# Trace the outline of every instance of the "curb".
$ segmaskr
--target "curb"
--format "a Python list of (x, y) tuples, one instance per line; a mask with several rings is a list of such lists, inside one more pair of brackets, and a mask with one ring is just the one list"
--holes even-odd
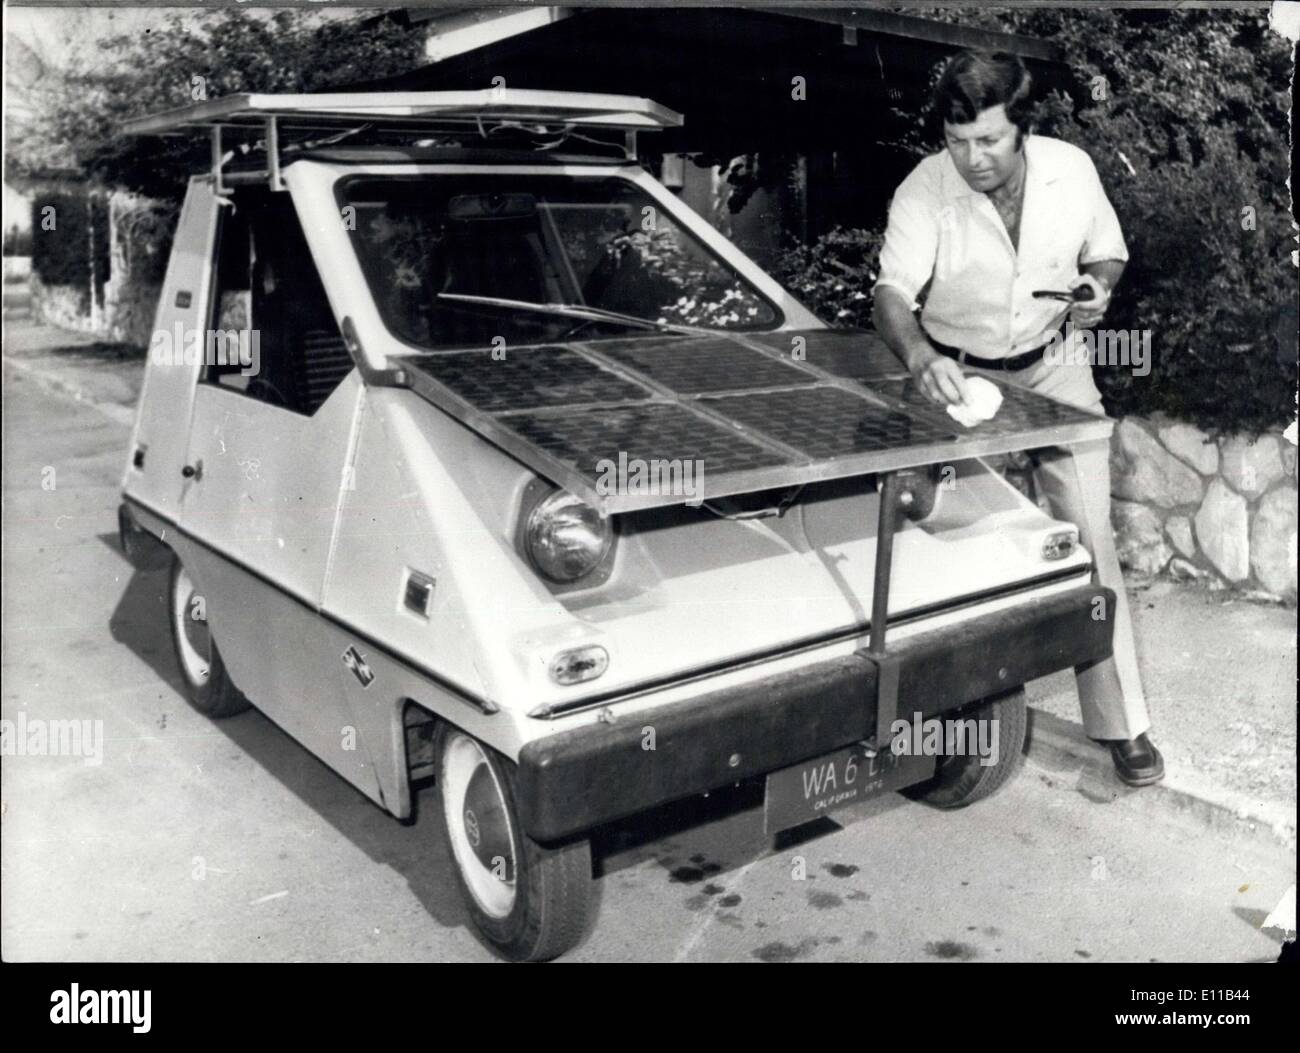
[(1157, 810), (1178, 812), (1207, 827), (1224, 833), (1267, 839), (1294, 852), (1296, 845), (1296, 818), (1294, 810), (1282, 804), (1259, 799), (1221, 786), (1190, 770), (1167, 764), (1164, 781), (1141, 789), (1130, 788), (1118, 780), (1108, 751), (1085, 735), (1082, 726), (1030, 706), (1026, 750), (1027, 761), (1041, 770), (1056, 775), (1077, 773), (1086, 777), (1097, 786), (1115, 790), (1115, 796), (1141, 794), (1143, 804)]
[(134, 424), (135, 414), (133, 410), (117, 404), (100, 400), (89, 394), (76, 384), (45, 370), (16, 358), (6, 355), (3, 359), (5, 366), (11, 367), (50, 390), (66, 395), (96, 410), (113, 422), (131, 428)]

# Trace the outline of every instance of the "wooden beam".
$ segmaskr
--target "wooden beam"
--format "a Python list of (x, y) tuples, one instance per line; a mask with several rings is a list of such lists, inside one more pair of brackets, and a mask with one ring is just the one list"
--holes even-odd
[(875, 10), (823, 9), (812, 6), (768, 7), (754, 9), (792, 17), (859, 29), (872, 33), (916, 39), (956, 48), (979, 48), (1008, 52), (1046, 62), (1065, 63), (1064, 49), (1051, 42), (1032, 37), (979, 29)]

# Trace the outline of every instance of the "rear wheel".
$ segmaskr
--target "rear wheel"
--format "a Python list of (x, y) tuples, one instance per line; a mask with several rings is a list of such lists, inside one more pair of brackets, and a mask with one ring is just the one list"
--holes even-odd
[(437, 776), (445, 827), (460, 888), (476, 929), (502, 955), (514, 961), (542, 961), (554, 958), (575, 946), (585, 934), (594, 905), (590, 842), (585, 839), (547, 847), (534, 841), (522, 830), (518, 818), (514, 765), (468, 735), (444, 723), (436, 739)]
[(947, 719), (974, 720), (980, 736), (991, 734), (993, 738), (977, 740), (987, 742), (997, 740), (996, 763), (983, 764), (980, 756), (974, 752), (940, 757), (934, 778), (903, 790), (905, 795), (943, 809), (960, 808), (990, 796), (1010, 780), (1021, 765), (1027, 725), (1027, 711), (1024, 690), (1019, 688), (1011, 692), (975, 703), (943, 715)]
[(173, 557), (169, 588), (170, 621), (177, 660), (186, 689), (187, 699), (196, 710), (211, 718), (218, 719), (236, 715), (250, 708), (250, 704), (230, 680), (208, 625), (206, 599), (199, 591), (178, 557)]

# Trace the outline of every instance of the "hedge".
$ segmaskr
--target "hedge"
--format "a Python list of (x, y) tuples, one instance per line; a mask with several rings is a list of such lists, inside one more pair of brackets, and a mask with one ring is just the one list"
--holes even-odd
[(89, 308), (92, 258), (96, 301), (102, 304), (104, 284), (110, 272), (109, 218), (107, 202), (103, 196), (68, 190), (54, 190), (36, 194), (32, 204), (32, 271), (47, 286), (67, 286), (81, 290), (84, 308)]
[[(911, 16), (1052, 40), (1069, 59), (1073, 94), (1055, 93), (1039, 101), (1034, 130), (1075, 143), (1090, 153), (1123, 227), (1131, 258), (1103, 326), (1151, 332), (1152, 370), (1143, 378), (1122, 367), (1096, 367), (1097, 380), (1111, 414), (1163, 412), (1216, 433), (1255, 433), (1278, 428), (1296, 419), (1300, 301), (1293, 255), (1297, 245), (1288, 186), (1293, 45), (1271, 27), (1268, 9), (1125, 10), (1103, 5), (899, 6)], [(860, 297), (876, 279), (875, 263), (886, 217), (883, 210), (874, 229), (833, 231), (812, 245), (792, 247), (777, 267), (784, 282), (828, 323), (870, 325), (871, 302)], [(909, 88), (895, 111), (904, 129), (893, 143), (919, 158), (941, 147), (926, 109), (929, 90)], [(941, 70), (938, 62), (928, 77), (931, 87)]]
[[(1133, 173), (1116, 157), (1092, 153), (1125, 233), (1131, 259), (1103, 325), (1109, 329), (1151, 331), (1150, 374), (1140, 377), (1121, 365), (1093, 367), (1107, 410), (1114, 415), (1164, 413), (1215, 433), (1257, 433), (1281, 427), (1295, 418), (1297, 381), (1297, 291), (1295, 271), (1288, 259), (1290, 218), (1257, 192), (1255, 165), (1239, 156), (1223, 137), (1211, 133), (1206, 158), (1198, 165), (1178, 161), (1154, 167), (1138, 157), (1127, 158)], [(883, 225), (872, 229), (835, 229), (810, 245), (793, 245), (778, 260), (774, 276), (829, 325), (871, 327), (871, 290), (877, 276)]]

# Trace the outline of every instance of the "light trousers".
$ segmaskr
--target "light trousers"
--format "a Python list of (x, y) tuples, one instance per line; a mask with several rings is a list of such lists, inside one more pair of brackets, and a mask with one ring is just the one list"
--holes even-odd
[[(1048, 447), (1030, 452), (1035, 462), (1034, 483), (1047, 501), (1054, 517), (1077, 525), (1081, 544), (1091, 553), (1094, 563), (1094, 580), (1115, 592), (1112, 657), (1076, 668), (1075, 673), (1084, 729), (1092, 739), (1129, 740), (1149, 729), (1150, 721), (1138, 666), (1136, 648), (1124, 583), (1115, 548), (1111, 520), (1109, 445), (1105, 439), (1059, 447)], [(1104, 412), (1089, 364), (1049, 363), (1043, 360), (1027, 369), (1008, 373), (963, 367), (995, 382), (1009, 378), (1038, 392), (1094, 412)]]

